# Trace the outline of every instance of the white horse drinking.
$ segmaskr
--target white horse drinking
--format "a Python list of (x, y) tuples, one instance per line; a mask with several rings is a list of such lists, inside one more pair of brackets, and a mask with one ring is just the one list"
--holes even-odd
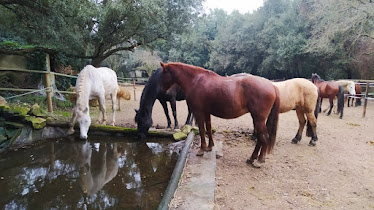
[(99, 108), (101, 113), (99, 113), (99, 120), (98, 120), (100, 124), (106, 124), (106, 119), (105, 96), (110, 95), (112, 100), (112, 106), (113, 112), (112, 123), (113, 127), (115, 123), (115, 114), (117, 97), (116, 96), (118, 90), (117, 77), (115, 72), (111, 69), (105, 67), (97, 68), (91, 65), (88, 65), (79, 73), (76, 85), (76, 89), (77, 95), (76, 105), (73, 110), (73, 115), (70, 123), (70, 127), (68, 133), (70, 135), (74, 133), (74, 126), (76, 121), (80, 122), (79, 123), (80, 129), (80, 139), (87, 139), (87, 135), (89, 128), (91, 124), (91, 119), (89, 113), (89, 99), (98, 99), (99, 103)]

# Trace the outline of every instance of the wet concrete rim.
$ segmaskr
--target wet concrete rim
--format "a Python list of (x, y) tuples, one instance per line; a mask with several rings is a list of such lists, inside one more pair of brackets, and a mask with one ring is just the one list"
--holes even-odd
[(166, 190), (160, 203), (158, 207), (158, 210), (165, 210), (169, 208), (169, 205), (171, 201), (178, 186), (186, 161), (188, 152), (194, 138), (194, 132), (190, 132), (185, 141), (185, 144), (178, 159), (172, 175)]

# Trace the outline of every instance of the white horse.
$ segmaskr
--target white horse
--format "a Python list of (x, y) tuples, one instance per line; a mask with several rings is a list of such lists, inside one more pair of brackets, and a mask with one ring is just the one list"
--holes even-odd
[(70, 123), (70, 127), (68, 133), (70, 135), (74, 133), (74, 126), (76, 121), (80, 122), (79, 123), (80, 129), (80, 139), (87, 139), (87, 135), (89, 128), (91, 124), (91, 119), (89, 113), (89, 100), (94, 99), (98, 99), (100, 112), (98, 122), (101, 124), (106, 124), (106, 119), (105, 96), (110, 95), (112, 100), (112, 106), (113, 112), (112, 123), (113, 127), (115, 123), (115, 114), (117, 98), (116, 94), (118, 90), (117, 77), (115, 72), (111, 69), (105, 67), (97, 68), (91, 65), (88, 65), (79, 73), (76, 85), (76, 89), (77, 95), (76, 105), (73, 110), (73, 115)]
[(90, 196), (96, 194), (100, 190), (117, 175), (119, 167), (118, 163), (118, 159), (123, 153), (118, 152), (116, 142), (112, 145), (107, 145), (101, 142), (97, 152), (93, 153), (91, 144), (87, 142), (81, 146), (81, 144), (77, 145), (76, 151), (80, 152), (77, 161), (77, 165), (79, 168), (79, 178), (81, 187), (83, 192)]
[[(355, 83), (353, 81), (347, 80), (337, 80), (336, 82), (341, 86), (342, 86), (345, 93), (349, 93), (351, 95), (356, 95), (355, 87)], [(337, 113), (337, 106), (334, 106), (334, 108), (333, 112), (336, 113)], [(325, 112), (329, 109), (327, 108), (322, 112)], [(345, 104), (346, 99), (346, 97), (344, 102)]]
[(352, 95), (356, 95), (355, 87), (355, 83), (353, 81), (347, 80), (340, 80), (336, 81), (338, 84), (342, 86), (344, 91), (347, 92)]

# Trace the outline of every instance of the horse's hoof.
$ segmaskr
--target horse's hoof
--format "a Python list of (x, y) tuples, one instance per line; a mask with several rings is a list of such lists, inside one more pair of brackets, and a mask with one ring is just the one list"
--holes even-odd
[(212, 150), (212, 147), (208, 146), (205, 150), (204, 148), (204, 151), (209, 152), (213, 151)]
[(246, 162), (248, 164), (252, 164), (254, 160), (252, 159), (247, 159)]
[(252, 135), (251, 138), (251, 140), (257, 140), (257, 139), (256, 135)]
[(316, 141), (312, 140), (309, 142), (309, 146), (316, 146)]
[(197, 156), (203, 156), (204, 154), (204, 150), (203, 149), (199, 149), (196, 155)]
[(247, 163), (250, 164), (255, 168), (261, 168), (262, 164), (261, 162), (252, 160), (253, 161), (247, 160)]
[(298, 140), (294, 138), (294, 140), (293, 138), (291, 142), (292, 144), (296, 144), (301, 140)]

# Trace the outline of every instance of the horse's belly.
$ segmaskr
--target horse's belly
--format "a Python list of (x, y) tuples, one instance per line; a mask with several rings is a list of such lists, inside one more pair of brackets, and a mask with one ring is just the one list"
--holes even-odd
[(217, 107), (216, 105), (216, 107), (212, 109), (210, 113), (215, 116), (218, 117), (225, 119), (233, 119), (241, 116), (248, 112), (248, 110), (244, 108), (227, 106), (223, 108), (221, 107)]

